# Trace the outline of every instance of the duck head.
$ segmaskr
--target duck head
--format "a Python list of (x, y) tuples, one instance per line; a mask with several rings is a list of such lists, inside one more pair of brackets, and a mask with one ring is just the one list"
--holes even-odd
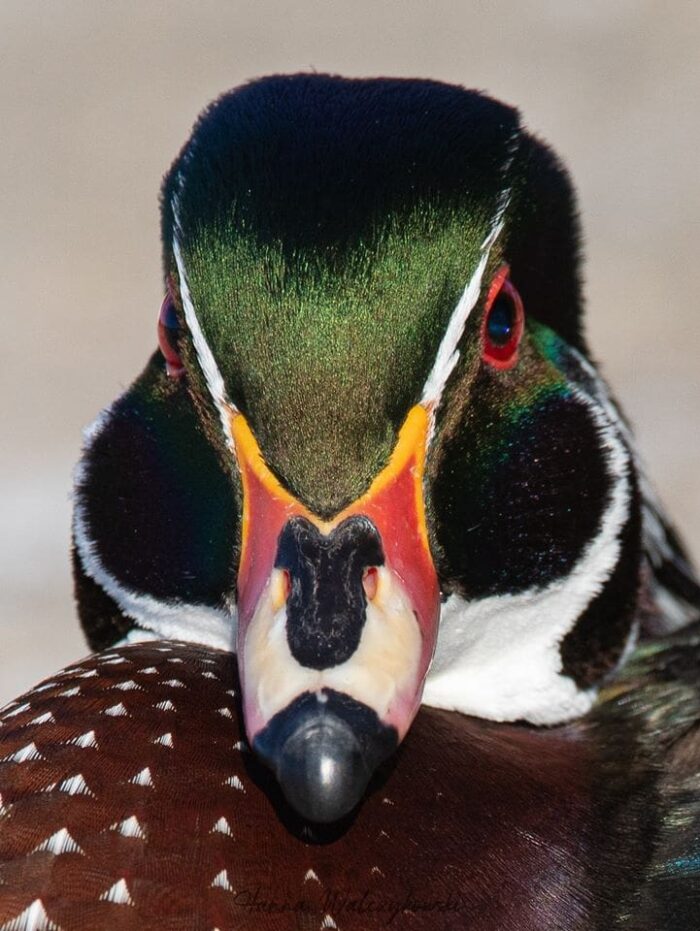
[(274, 771), (290, 803), (310, 820), (334, 821), (357, 805), (373, 772), (406, 735), (421, 701), (498, 720), (563, 721), (589, 709), (599, 683), (634, 636), (642, 556), (639, 497), (626, 428), (590, 361), (581, 335), (576, 220), (568, 178), (550, 151), (521, 128), (516, 111), (477, 93), (433, 82), (300, 75), (259, 80), (225, 95), (204, 112), (163, 183), (162, 224), (166, 295), (159, 321), (160, 348), (140, 378), (100, 419), (90, 433), (78, 475), (75, 538), (77, 589), (83, 623), (93, 646), (151, 636), (178, 637), (238, 651), (245, 725), (252, 746)]

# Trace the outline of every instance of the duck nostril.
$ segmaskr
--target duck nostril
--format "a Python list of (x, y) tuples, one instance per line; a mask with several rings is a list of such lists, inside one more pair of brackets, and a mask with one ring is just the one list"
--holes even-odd
[(273, 606), (275, 611), (281, 609), (287, 602), (291, 593), (292, 585), (291, 576), (288, 570), (282, 569), (278, 569), (273, 574), (271, 580), (271, 593)]
[(363, 574), (362, 583), (368, 601), (372, 601), (376, 597), (378, 585), (378, 568), (374, 566), (365, 569)]
[(291, 578), (290, 574), (288, 570), (282, 570), (282, 578), (281, 582), (282, 590), (282, 594), (285, 602), (287, 601), (291, 592), (292, 586)]

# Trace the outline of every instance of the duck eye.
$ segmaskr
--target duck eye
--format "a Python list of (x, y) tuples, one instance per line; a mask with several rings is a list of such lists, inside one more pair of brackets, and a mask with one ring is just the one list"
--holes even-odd
[(515, 324), (515, 310), (507, 295), (501, 292), (496, 299), (489, 312), (487, 323), (487, 335), (491, 343), (497, 347), (505, 347), (511, 338)]
[(505, 265), (496, 276), (487, 300), (486, 311), (484, 317), (482, 339), (483, 343), (482, 356), (487, 363), (498, 369), (509, 369), (517, 362), (517, 351), (523, 333), (524, 315), (522, 301), (517, 291), (508, 278), (508, 270)]
[(167, 294), (161, 306), (158, 321), (158, 338), (160, 350), (165, 360), (167, 374), (173, 378), (180, 378), (184, 373), (184, 367), (177, 347), (180, 334), (180, 327), (171, 294)]

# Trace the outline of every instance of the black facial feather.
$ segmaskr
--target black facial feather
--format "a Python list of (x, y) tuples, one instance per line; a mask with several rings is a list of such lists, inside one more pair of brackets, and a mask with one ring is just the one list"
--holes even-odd
[[(234, 590), (237, 561), (237, 518), (231, 479), (222, 472), (218, 457), (199, 425), (184, 385), (167, 380), (160, 355), (155, 355), (133, 387), (112, 406), (95, 438), (90, 443), (76, 490), (84, 532), (92, 543), (92, 550), (106, 571), (126, 590), (163, 601), (217, 606)], [(78, 590), (82, 619), (90, 640), (105, 646), (108, 634), (95, 626), (104, 627), (104, 603), (98, 604), (100, 611), (96, 612), (94, 586), (80, 576)], [(83, 553), (83, 569), (90, 572), (88, 553)], [(113, 640), (117, 638), (119, 625), (115, 624)]]
[(608, 481), (595, 427), (587, 408), (573, 397), (553, 395), (519, 414), (517, 424), (502, 418), (493, 375), (484, 371), (472, 385), (470, 409), (461, 431), (450, 438), (442, 448), (440, 466), (431, 488), (437, 538), (442, 552), (441, 577), (446, 590), (459, 592), (468, 599), (500, 594), (512, 594), (546, 584), (569, 573), (597, 530), (608, 490)]

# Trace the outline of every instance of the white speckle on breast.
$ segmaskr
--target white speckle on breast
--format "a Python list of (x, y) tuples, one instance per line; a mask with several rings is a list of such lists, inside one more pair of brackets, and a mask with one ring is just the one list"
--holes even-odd
[(232, 718), (233, 717), (231, 712), (229, 708), (225, 707), (224, 707), (217, 709), (217, 713), (223, 716), (228, 718)]
[(9, 762), (20, 763), (37, 760), (43, 760), (44, 758), (37, 748), (34, 742), (30, 742), (28, 745), (1, 759), (0, 762)]
[(76, 677), (79, 678), (84, 679), (96, 677), (100, 674), (94, 669), (89, 671), (82, 673)]
[(70, 688), (58, 693), (58, 697), (73, 697), (77, 695), (81, 692), (81, 686), (76, 686), (71, 688)]
[(47, 723), (56, 723), (55, 719), (53, 715), (49, 710), (33, 719), (24, 726), (40, 725)]
[(214, 673), (209, 670), (206, 670), (202, 673), (202, 677), (211, 679), (218, 680), (218, 676)]
[(314, 881), (320, 884), (319, 878), (315, 871), (310, 867), (305, 874), (304, 879), (304, 883), (311, 881)]
[(130, 783), (144, 787), (153, 787), (154, 785), (149, 767), (146, 767), (129, 780)]
[(134, 680), (128, 680), (123, 682), (114, 684), (110, 688), (118, 689), (123, 691), (144, 690)]
[(224, 869), (215, 876), (210, 885), (211, 888), (221, 888), (227, 891), (234, 891), (229, 881), (227, 871)]
[(222, 816), (216, 822), (209, 833), (220, 833), (229, 836), (234, 836), (229, 823), (226, 818)]
[(141, 674), (149, 674), (147, 675), (156, 674), (159, 672), (157, 668), (152, 666), (151, 666), (140, 669), (138, 672)]
[(128, 662), (124, 657), (119, 656), (112, 658), (106, 658), (102, 660), (102, 665), (116, 665), (123, 664)]
[(43, 841), (30, 852), (34, 853), (40, 851), (47, 851), (57, 856), (68, 853), (77, 853), (84, 855), (85, 853), (69, 832), (67, 828), (64, 827), (54, 833)]
[(98, 742), (97, 742), (94, 729), (83, 734), (68, 741), (68, 744), (74, 745), (80, 748), (89, 748), (91, 747), (98, 748)]
[(145, 833), (138, 819), (134, 815), (111, 825), (109, 830), (114, 831), (125, 837), (141, 839), (145, 839)]
[(11, 718), (28, 710), (31, 708), (31, 703), (26, 702), (18, 706), (12, 710), (4, 714), (4, 718), (7, 719)]
[(167, 732), (160, 736), (152, 739), (151, 743), (171, 748), (174, 746), (171, 732)]
[(122, 905), (134, 906), (134, 902), (130, 894), (126, 881), (122, 878), (111, 886), (111, 887), (99, 896), (99, 900)]
[(89, 788), (82, 774), (79, 773), (65, 779), (59, 784), (58, 789), (72, 796), (77, 795), (87, 795), (95, 797), (93, 792)]
[(330, 914), (326, 914), (320, 926), (320, 929), (337, 929), (338, 926)]
[(227, 778), (222, 784), (228, 786), (232, 787), (240, 791), (245, 791), (243, 784), (237, 775), (234, 775)]
[(128, 712), (124, 705), (120, 702), (106, 709), (104, 709), (102, 713), (109, 716), (128, 716)]
[(164, 700), (164, 701), (157, 703), (154, 707), (159, 710), (168, 711), (176, 711), (176, 706), (169, 700)]
[(163, 684), (174, 688), (184, 688), (186, 687), (183, 682), (174, 678), (169, 680), (164, 681)]
[(0, 931), (62, 931), (61, 927), (57, 924), (51, 921), (44, 907), (41, 899), (35, 899), (27, 908), (14, 918), (7, 921), (0, 925)]

